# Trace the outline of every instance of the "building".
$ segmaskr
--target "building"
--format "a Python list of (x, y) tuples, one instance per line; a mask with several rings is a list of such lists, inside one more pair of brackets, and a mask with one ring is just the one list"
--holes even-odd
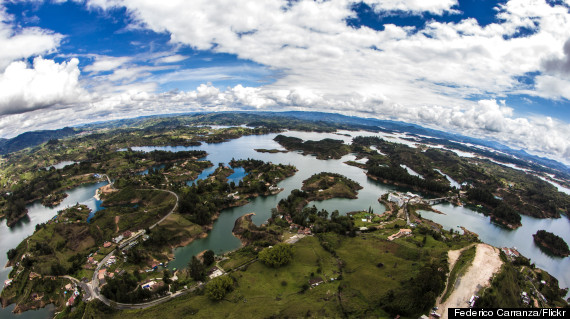
[(214, 266), (211, 271), (208, 272), (208, 276), (211, 280), (212, 279), (219, 276), (223, 275), (223, 272), (218, 267)]
[(105, 248), (107, 248), (111, 246), (113, 244), (111, 242), (107, 241), (103, 244), (104, 249)]
[(66, 306), (70, 306), (74, 305), (75, 301), (75, 295), (72, 295), (68, 300), (66, 304)]
[(143, 289), (147, 289), (152, 290), (152, 289), (156, 284), (156, 282), (155, 281), (151, 281), (143, 285), (142, 286)]
[(388, 238), (389, 241), (393, 241), (395, 239), (403, 237), (409, 236), (412, 234), (412, 230), (410, 229), (400, 229), (397, 233), (390, 236)]
[(98, 278), (99, 280), (103, 280), (105, 278), (107, 270), (105, 269), (100, 269), (98, 273)]
[(324, 282), (322, 278), (318, 277), (312, 279), (311, 280), (310, 278), (309, 283), (311, 287), (315, 287), (323, 283)]
[(118, 244), (119, 242), (123, 240), (124, 236), (122, 235), (120, 235), (112, 239), (114, 243)]
[(392, 202), (401, 207), (402, 206), (403, 206), (405, 202), (403, 198), (400, 196), (394, 193), (389, 193), (388, 196), (388, 201)]

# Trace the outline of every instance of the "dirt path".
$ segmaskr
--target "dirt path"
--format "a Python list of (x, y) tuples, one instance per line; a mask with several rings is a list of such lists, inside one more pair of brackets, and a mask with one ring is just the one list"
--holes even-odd
[(115, 219), (114, 219), (116, 226), (116, 231), (118, 234), (119, 230), (119, 226), (120, 216), (115, 216)]
[[(436, 304), (439, 308), (438, 312), (442, 315), (443, 318), (448, 318), (446, 311), (449, 308), (468, 307), (467, 303), (471, 296), (475, 294), (483, 287), (489, 285), (493, 274), (499, 271), (502, 264), (499, 254), (499, 249), (486, 244), (477, 244), (476, 253), (473, 262), (464, 275), (457, 279), (457, 283), (448, 283), (456, 286), (449, 298), (443, 303), (441, 303), (441, 295)], [(462, 250), (457, 250), (448, 252), (451, 268), (455, 264)]]

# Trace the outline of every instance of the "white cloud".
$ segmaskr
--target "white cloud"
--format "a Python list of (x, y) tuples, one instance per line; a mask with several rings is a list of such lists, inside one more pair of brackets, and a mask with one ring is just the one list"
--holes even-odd
[(80, 72), (78, 68), (78, 59), (72, 59), (68, 62), (64, 62), (60, 64), (56, 63), (52, 60), (48, 60), (38, 57), (34, 59), (32, 68), (28, 67), (25, 62), (20, 61), (11, 63), (0, 76), (0, 114), (19, 113), (60, 104), (66, 104), (80, 100), (82, 96), (85, 96), (85, 92), (80, 88), (78, 79)]
[(118, 57), (98, 55), (94, 55), (94, 59), (95, 61), (91, 64), (83, 68), (84, 71), (89, 72), (97, 73), (115, 70), (116, 69), (132, 60), (132, 58), (128, 57)]
[(536, 92), (528, 92), (531, 94), (549, 98), (563, 98), (570, 101), (570, 80), (562, 79), (553, 76), (547, 75), (543, 75), (535, 77), (536, 87)]
[(12, 17), (6, 11), (1, 2), (0, 3), (0, 71), (3, 71), (12, 61), (36, 55), (49, 53), (53, 53), (63, 38), (62, 35), (43, 29), (32, 27), (16, 29), (11, 25)]
[(155, 63), (161, 64), (168, 63), (175, 63), (183, 61), (189, 58), (186, 56), (177, 54), (173, 54), (175, 55), (172, 55), (161, 57), (157, 59), (156, 59)]
[(364, 0), (363, 2), (369, 5), (377, 12), (388, 11), (398, 11), (420, 13), (429, 12), (435, 14), (442, 14), (445, 12), (457, 13), (457, 10), (451, 8), (457, 5), (457, 0)]

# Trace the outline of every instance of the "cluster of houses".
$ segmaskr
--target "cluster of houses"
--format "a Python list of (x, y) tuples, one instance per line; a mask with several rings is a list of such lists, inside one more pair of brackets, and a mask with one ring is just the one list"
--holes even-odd
[(413, 204), (422, 202), (422, 198), (419, 195), (413, 194), (410, 192), (405, 193), (397, 192), (390, 192), (387, 199), (390, 202), (394, 203), (400, 207), (404, 206), (404, 204), (409, 203)]
[(290, 225), (289, 227), (291, 231), (297, 230), (298, 235), (299, 234), (306, 235), (311, 235), (312, 233), (312, 229), (313, 225), (308, 226), (310, 227), (305, 227), (294, 223), (289, 215), (284, 216), (280, 215), (280, 217), (285, 219), (289, 224)]
[(144, 241), (148, 239), (148, 235), (145, 235), (146, 231), (147, 230), (141, 229), (134, 233), (128, 230), (124, 232), (118, 236), (113, 238), (112, 241), (119, 246), (119, 249), (129, 249), (136, 245), (138, 243), (137, 239), (142, 236)]
[(75, 304), (77, 298), (79, 297), (80, 293), (78, 290), (77, 285), (75, 285), (70, 283), (66, 285), (65, 288), (64, 294), (68, 295), (66, 294), (71, 291), (71, 295), (68, 299), (66, 303), (66, 306), (71, 306)]
[(504, 247), (500, 249), (504, 252), (508, 259), (512, 261), (513, 260), (518, 257), (520, 257), (520, 253), (518, 252), (516, 248), (512, 248)]
[(99, 270), (97, 276), (100, 285), (104, 285), (106, 282), (106, 278), (114, 278), (115, 275), (121, 275), (126, 271), (118, 269), (117, 268), (114, 272), (112, 271), (107, 271), (107, 268), (103, 268)]

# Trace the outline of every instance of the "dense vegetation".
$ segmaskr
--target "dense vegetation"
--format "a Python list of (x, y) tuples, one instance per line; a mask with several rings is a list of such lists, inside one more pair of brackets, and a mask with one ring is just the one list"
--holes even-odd
[(205, 289), (207, 294), (210, 299), (218, 301), (223, 299), (227, 292), (230, 291), (233, 284), (233, 279), (228, 276), (219, 276), (208, 282)]
[(492, 220), (500, 223), (504, 223), (509, 224), (515, 226), (521, 225), (521, 218), (519, 214), (507, 204), (501, 200), (496, 198), (488, 189), (481, 187), (472, 187), (467, 190), (467, 198), (475, 202), (476, 203), (480, 203), (490, 208), (492, 216)]
[(443, 183), (426, 179), (411, 175), (404, 168), (399, 165), (392, 165), (388, 167), (382, 166), (373, 166), (368, 168), (368, 173), (371, 177), (382, 180), (386, 180), (408, 186), (417, 189), (435, 193), (442, 194), (452, 189), (449, 186)]
[(111, 300), (123, 303), (138, 303), (153, 297), (164, 295), (168, 290), (168, 286), (164, 285), (161, 285), (153, 291), (141, 288), (138, 284), (141, 278), (137, 278), (138, 272), (135, 272), (131, 274), (127, 273), (117, 277), (108, 279), (106, 284), (102, 287), (101, 292), (104, 296)]
[[(558, 280), (543, 271), (534, 267), (534, 264), (530, 264), (528, 259), (525, 260), (520, 258), (511, 263), (509, 262), (504, 263), (499, 273), (494, 276), (490, 287), (484, 289), (479, 293), (480, 297), (475, 304), (475, 308), (496, 308), (500, 307), (505, 308), (518, 308), (531, 306), (537, 306), (542, 308), (550, 306), (561, 307), (569, 305), (564, 299), (568, 289), (559, 289)], [(521, 296), (524, 291), (531, 299), (529, 304), (525, 304)]]
[(544, 248), (555, 255), (563, 257), (570, 255), (570, 251), (567, 243), (560, 237), (550, 232), (544, 230), (540, 230), (535, 234), (533, 236), (534, 240), (540, 247)]
[(293, 249), (291, 245), (282, 243), (265, 249), (259, 253), (259, 259), (265, 264), (271, 267), (277, 268), (290, 262), (293, 255)]

